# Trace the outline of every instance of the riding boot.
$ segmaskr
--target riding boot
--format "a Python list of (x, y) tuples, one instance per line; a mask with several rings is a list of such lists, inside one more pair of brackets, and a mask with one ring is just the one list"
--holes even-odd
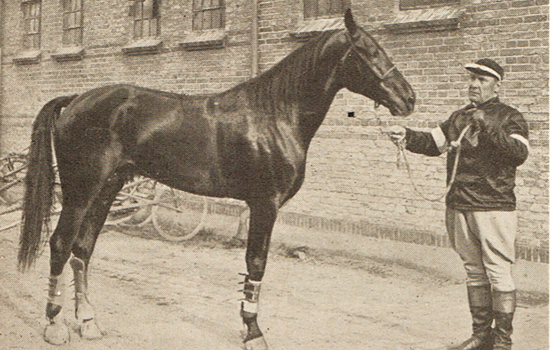
[(483, 286), (468, 286), (468, 297), (470, 310), (473, 322), (473, 334), (469, 339), (457, 346), (448, 347), (448, 350), (492, 350), (492, 335), (493, 311), (491, 289), (491, 285), (485, 285)]
[(516, 291), (508, 292), (493, 291), (493, 309), (495, 320), (494, 340), (493, 347), (494, 350), (512, 350), (512, 343), (511, 336), (513, 332), (512, 323), (516, 305)]

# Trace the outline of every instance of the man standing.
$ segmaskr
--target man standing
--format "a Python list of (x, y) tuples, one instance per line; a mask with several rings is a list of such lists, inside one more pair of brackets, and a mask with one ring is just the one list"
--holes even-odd
[(447, 161), (447, 181), (450, 181), (457, 153), (456, 143), (464, 128), (470, 126), (461, 142), (455, 182), (446, 197), (446, 226), (453, 248), (461, 256), (467, 275), (468, 300), (473, 321), (473, 336), (459, 345), (448, 348), (458, 350), (508, 350), (512, 348), (512, 322), (516, 304), (515, 286), (511, 273), (511, 267), (515, 259), (514, 247), (517, 229), (516, 200), (514, 193), (516, 168), (527, 159), (529, 148), (527, 123), (519, 111), (499, 101), (498, 95), (504, 74), (503, 68), (491, 59), (481, 59), (465, 66), (470, 76), (468, 93), (470, 104), (454, 113), (438, 127), (429, 132), (414, 131), (400, 126), (392, 126), (387, 130), (393, 142), (406, 142), (406, 149), (413, 152), (435, 157), (448, 150)]

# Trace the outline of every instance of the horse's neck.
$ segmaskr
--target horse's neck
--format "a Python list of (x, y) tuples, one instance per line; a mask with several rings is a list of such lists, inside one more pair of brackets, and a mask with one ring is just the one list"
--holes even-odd
[(322, 64), (312, 65), (298, 72), (289, 68), (277, 67), (267, 72), (252, 83), (250, 87), (254, 92), (248, 96), (253, 96), (255, 105), (269, 113), (276, 113), (278, 120), (297, 126), (298, 130), (304, 141), (309, 144), (309, 142), (323, 121), (337, 92), (341, 88), (336, 78), (339, 60), (324, 60)]
[(312, 87), (312, 91), (308, 94), (307, 98), (304, 98), (299, 101), (299, 108), (300, 112), (295, 121), (299, 125), (300, 133), (308, 145), (314, 135), (324, 120), (337, 92), (342, 88), (336, 79), (338, 64), (337, 62), (331, 62), (331, 65), (323, 67), (316, 72), (310, 73), (317, 78), (316, 84)]

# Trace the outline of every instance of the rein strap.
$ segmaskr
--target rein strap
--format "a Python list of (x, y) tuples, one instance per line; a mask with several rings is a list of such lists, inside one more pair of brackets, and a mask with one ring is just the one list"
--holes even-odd
[(406, 156), (406, 143), (405, 138), (397, 144), (398, 148), (398, 165), (399, 163), (399, 159), (403, 157), (408, 173), (411, 183), (414, 189), (417, 193), (421, 197), (426, 200), (433, 202), (437, 202), (446, 197), (455, 182), (458, 165), (461, 149), (461, 143), (466, 133), (471, 127), (471, 125), (467, 125), (461, 132), (457, 140), (452, 142), (450, 148), (456, 148), (457, 150), (454, 163), (450, 180), (446, 188), (444, 193), (436, 198), (430, 198), (424, 195), (418, 188), (414, 181), (411, 168)]

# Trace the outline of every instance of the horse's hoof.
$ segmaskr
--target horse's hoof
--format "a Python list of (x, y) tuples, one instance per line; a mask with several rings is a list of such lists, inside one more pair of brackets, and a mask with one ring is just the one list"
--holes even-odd
[(102, 335), (101, 331), (96, 323), (92, 318), (91, 320), (83, 321), (80, 327), (80, 334), (83, 339), (90, 340), (98, 339), (102, 338), (103, 334)]
[(62, 345), (68, 343), (70, 339), (69, 329), (63, 321), (58, 323), (52, 323), (46, 326), (44, 333), (44, 340), (49, 343), (53, 345)]
[(249, 340), (244, 343), (245, 349), (248, 350), (268, 350), (268, 346), (263, 336), (260, 336), (260, 337)]

